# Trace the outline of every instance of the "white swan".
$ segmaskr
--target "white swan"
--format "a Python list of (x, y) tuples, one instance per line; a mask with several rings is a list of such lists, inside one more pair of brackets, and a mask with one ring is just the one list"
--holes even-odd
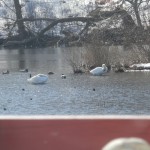
[(129, 138), (118, 138), (111, 141), (102, 148), (102, 150), (150, 150), (150, 146), (144, 139), (133, 137)]
[(39, 74), (37, 75), (36, 75), (26, 80), (30, 83), (35, 84), (42, 84), (47, 82), (48, 78), (48, 76), (43, 74)]
[(91, 70), (90, 72), (92, 75), (99, 76), (107, 72), (108, 70), (108, 69), (105, 64), (102, 64), (102, 67), (97, 67)]

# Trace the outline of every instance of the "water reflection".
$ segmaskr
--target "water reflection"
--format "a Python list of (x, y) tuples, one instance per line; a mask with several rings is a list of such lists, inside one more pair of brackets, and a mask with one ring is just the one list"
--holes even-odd
[(65, 55), (65, 51), (67, 51), (70, 49), (50, 48), (39, 48), (37, 49), (1, 49), (0, 52), (0, 70), (8, 69), (12, 71), (17, 71), (21, 69), (27, 68), (31, 71), (39, 72), (42, 71), (53, 71), (57, 72), (68, 71), (69, 67), (69, 66), (67, 63)]

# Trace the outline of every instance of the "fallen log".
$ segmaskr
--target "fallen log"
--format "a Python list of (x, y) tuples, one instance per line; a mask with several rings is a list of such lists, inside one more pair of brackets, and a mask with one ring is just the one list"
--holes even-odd
[(26, 45), (31, 42), (32, 42), (37, 38), (33, 37), (32, 38), (21, 40), (23, 41), (14, 41), (16, 40), (12, 41), (8, 41), (2, 45), (5, 47), (11, 47), (12, 46), (13, 47), (18, 46), (22, 46)]

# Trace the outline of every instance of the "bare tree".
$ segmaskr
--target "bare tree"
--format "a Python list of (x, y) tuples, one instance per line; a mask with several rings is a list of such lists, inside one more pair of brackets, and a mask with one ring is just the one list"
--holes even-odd
[(27, 31), (26, 33), (24, 22), (22, 21), (18, 21), (18, 20), (22, 20), (23, 19), (22, 15), (21, 6), (19, 2), (19, 0), (14, 0), (14, 3), (16, 15), (17, 20), (16, 18), (17, 22), (18, 30), (19, 35), (24, 38), (25, 36), (26, 38)]
[[(8, 39), (7, 43), (5, 45), (14, 44), (25, 45), (29, 45), (37, 42), (38, 43), (40, 44), (45, 42), (47, 38), (48, 38), (54, 39), (54, 36), (52, 38), (50, 36), (48, 37), (49, 33), (53, 32), (53, 35), (58, 33), (58, 35), (60, 30), (61, 32), (60, 26), (62, 25), (64, 26), (63, 30), (69, 30), (73, 32), (74, 34), (73, 40), (70, 40), (72, 39), (70, 35), (65, 37), (65, 38), (69, 39), (67, 42), (73, 42), (76, 35), (77, 39), (76, 42), (79, 39), (83, 39), (85, 40), (89, 30), (93, 28), (98, 27), (102, 32), (102, 28), (104, 25), (107, 29), (106, 20), (107, 22), (110, 17), (110, 21), (114, 21), (115, 15), (117, 19), (121, 17), (123, 21), (124, 27), (128, 27), (129, 31), (127, 35), (128, 37), (132, 37), (131, 36), (135, 30), (131, 33), (130, 31), (135, 28), (139, 30), (134, 22), (134, 21), (131, 16), (126, 10), (121, 7), (117, 7), (109, 10), (104, 10), (100, 8), (97, 8), (89, 13), (86, 17), (74, 16), (67, 15), (67, 9), (65, 15), (63, 15), (67, 17), (62, 17), (58, 15), (59, 18), (56, 17), (55, 14), (50, 15), (43, 15), (45, 11), (46, 14), (48, 12), (46, 11), (54, 12), (48, 8), (38, 12), (38, 15), (32, 16), (31, 17), (32, 13), (29, 15), (30, 16), (24, 14), (26, 13), (25, 8), (27, 7), (27, 3), (26, 2), (26, 7), (23, 8), (25, 9), (21, 9), (22, 5), (20, 1), (18, 0), (12, 0), (14, 3), (14, 9), (12, 10), (15, 10), (16, 20), (14, 19), (12, 22), (11, 28), (10, 28), (9, 32), (13, 33), (14, 30), (17, 25), (18, 29), (18, 32), (23, 38), (18, 41), (14, 41), (19, 39), (17, 38)], [(139, 12), (139, 7), (143, 0), (124, 0), (124, 2), (128, 2), (133, 5), (132, 6), (132, 7), (137, 8), (138, 24), (141, 28), (142, 26), (141, 20)], [(34, 26), (34, 22), (41, 22), (41, 26), (37, 28), (37, 25)], [(33, 36), (26, 36), (28, 32), (32, 33)], [(72, 30), (73, 27), (74, 29), (77, 25), (78, 29)], [(123, 37), (126, 34), (118, 34)], [(99, 24), (103, 24), (102, 27), (98, 26)], [(33, 12), (37, 10), (34, 7)], [(127, 32), (126, 28), (123, 30)], [(110, 22), (110, 26), (114, 26), (111, 24)], [(49, 5), (52, 6), (51, 2)], [(29, 17), (27, 18), (24, 16), (28, 16)], [(137, 34), (137, 35), (139, 38), (139, 34)], [(103, 44), (105, 42), (105, 38), (104, 40)], [(45, 3), (42, 5), (45, 6)], [(65, 35), (63, 32), (61, 33)], [(62, 39), (61, 37), (58, 38)], [(59, 39), (56, 40), (59, 41)], [(39, 6), (38, 9), (39, 11)], [(139, 32), (141, 35), (140, 31)]]
[(136, 17), (137, 23), (137, 24), (140, 28), (144, 27), (142, 25), (139, 9), (140, 5), (145, 1), (143, 0), (123, 0), (123, 2), (127, 2), (130, 3), (134, 11)]

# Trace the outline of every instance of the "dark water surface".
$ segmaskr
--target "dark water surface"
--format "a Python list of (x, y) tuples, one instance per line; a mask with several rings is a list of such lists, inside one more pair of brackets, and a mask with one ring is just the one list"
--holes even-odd
[[(104, 76), (92, 76), (89, 74), (74, 75), (68, 62), (69, 57), (73, 57), (79, 61), (81, 56), (77, 52), (82, 50), (75, 48), (46, 48), (44, 49), (9, 50), (1, 49), (0, 52), (0, 70), (1, 72), (7, 69), (10, 69), (10, 74), (4, 75), (0, 74), (0, 114), (3, 115), (111, 115), (109, 114), (124, 115), (126, 114), (131, 115), (150, 115), (150, 72), (141, 72), (115, 73), (111, 72)], [(33, 74), (40, 73), (46, 73), (50, 71), (54, 72), (54, 75), (50, 75), (48, 83), (41, 85), (32, 85), (26, 82), (30, 72)], [(18, 71), (25, 68), (29, 68), (29, 73), (22, 73)], [(67, 79), (61, 79), (60, 74), (63, 73), (67, 75)]]

